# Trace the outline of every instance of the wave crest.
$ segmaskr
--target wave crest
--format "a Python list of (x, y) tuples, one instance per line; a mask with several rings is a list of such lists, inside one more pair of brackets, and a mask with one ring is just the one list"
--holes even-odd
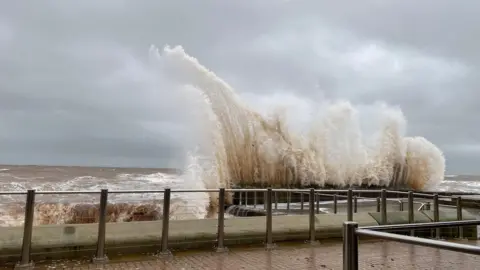
[(212, 188), (235, 185), (250, 186), (286, 186), (331, 185), (339, 187), (363, 184), (380, 186), (401, 185), (416, 189), (422, 189), (436, 185), (443, 180), (445, 168), (445, 159), (440, 149), (424, 138), (418, 137), (405, 137), (406, 121), (400, 109), (382, 103), (380, 126), (376, 132), (368, 137), (361, 131), (358, 109), (348, 101), (324, 102), (318, 105), (325, 107), (325, 115), (312, 120), (307, 135), (298, 133), (290, 128), (286, 122), (284, 112), (274, 111), (268, 116), (262, 115), (244, 103), (234, 89), (214, 73), (203, 66), (193, 57), (187, 54), (181, 46), (173, 47), (165, 46), (161, 56), (156, 48), (152, 47), (157, 59), (162, 59), (174, 79), (198, 90), (205, 101), (207, 109), (214, 117), (208, 118), (208, 125), (212, 140), (213, 150), (209, 154), (214, 169), (205, 184)]

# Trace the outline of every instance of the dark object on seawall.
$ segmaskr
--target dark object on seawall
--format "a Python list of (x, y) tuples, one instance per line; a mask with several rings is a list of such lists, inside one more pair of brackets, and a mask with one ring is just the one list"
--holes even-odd
[(257, 208), (259, 209), (254, 209), (248, 208), (238, 205), (226, 205), (225, 208), (225, 213), (228, 214), (235, 216), (245, 217), (262, 216), (266, 216), (266, 211), (263, 209)]

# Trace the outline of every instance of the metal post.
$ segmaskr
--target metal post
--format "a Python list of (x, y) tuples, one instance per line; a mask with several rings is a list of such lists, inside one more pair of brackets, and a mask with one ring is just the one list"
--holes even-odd
[(108, 189), (102, 189), (101, 191), (99, 211), (98, 232), (97, 247), (95, 256), (92, 258), (92, 262), (96, 264), (102, 264), (108, 262), (108, 258), (105, 254), (105, 249), (106, 227), (106, 212), (108, 200)]
[(381, 210), (381, 201), (380, 197), (377, 197), (376, 199), (377, 203), (377, 207), (376, 212), (380, 212)]
[(219, 252), (224, 252), (228, 250), (224, 245), (224, 221), (225, 201), (225, 188), (220, 188), (219, 193), (219, 201), (218, 218), (217, 239), (217, 246), (216, 251)]
[(291, 211), (290, 210), (291, 193), (288, 191), (287, 192), (287, 212)]
[(315, 199), (316, 197), (316, 213), (319, 214), (320, 212), (320, 194), (316, 194)]
[(169, 227), (170, 211), (170, 204), (171, 192), (170, 188), (168, 188), (164, 190), (163, 215), (162, 226), (162, 235), (161, 250), (159, 254), (159, 255), (164, 256), (169, 256), (172, 254), (171, 253), (168, 248)]
[(334, 194), (333, 197), (333, 208), (334, 214), (337, 214), (338, 208), (338, 201), (337, 194)]
[(303, 191), (300, 195), (301, 205), (301, 210), (304, 210), (304, 196)]
[(238, 205), (241, 206), (242, 205), (243, 197), (243, 193), (241, 190), (239, 193), (239, 200)]
[(274, 248), (273, 240), (272, 215), (272, 189), (268, 187), (266, 201), (267, 201), (266, 206), (267, 206), (266, 217), (266, 249), (270, 250)]
[(267, 192), (265, 191), (263, 195), (263, 200), (264, 210), (267, 210), (266, 201), (267, 196)]
[(381, 217), (382, 225), (386, 225), (387, 223), (387, 193), (386, 189), (382, 189), (381, 192)]
[(34, 215), (35, 197), (35, 190), (28, 190), (27, 195), (25, 209), (24, 229), (23, 236), (22, 248), (21, 253), (21, 257), (20, 261), (16, 264), (15, 269), (34, 269), (34, 263), (30, 260), (30, 256), (32, 235)]
[[(311, 244), (315, 243), (315, 218), (314, 201), (315, 200), (311, 199), (309, 201), (309, 224), (310, 242)], [(311, 188), (310, 191), (310, 198), (314, 198), (315, 196), (315, 192), (314, 188)]]
[(255, 192), (253, 193), (254, 197), (254, 208), (258, 207), (257, 206), (257, 192)]
[(358, 237), (356, 234), (356, 230), (358, 227), (358, 223), (354, 222), (344, 222), (343, 227), (343, 270), (358, 270)]
[(354, 201), (353, 205), (354, 207), (354, 211), (353, 209), (354, 213), (357, 213), (357, 209), (358, 201), (356, 200), (358, 200), (356, 195), (353, 197)]
[(347, 220), (349, 221), (353, 221), (353, 201), (353, 193), (352, 189), (349, 188), (347, 192)]
[[(458, 196), (456, 201), (457, 213), (457, 220), (461, 221), (462, 219), (463, 221), (462, 204), (462, 200), (461, 196)], [(460, 226), (458, 228), (458, 237), (459, 239), (463, 239), (463, 228), (464, 227)]]
[(277, 192), (274, 192), (273, 195), (274, 195), (275, 209), (276, 211), (278, 208), (278, 197)]
[(247, 208), (248, 204), (248, 193), (246, 190), (245, 195), (245, 202), (244, 204)]
[[(438, 194), (434, 194), (433, 200), (434, 208), (434, 222), (439, 222), (439, 205)], [(435, 231), (435, 236), (438, 240), (440, 237), (440, 228), (436, 228)]]
[[(408, 221), (409, 223), (413, 223), (415, 222), (414, 217), (414, 198), (413, 191), (409, 191), (408, 194)], [(415, 230), (410, 230), (410, 235), (413, 236), (415, 235)]]
[(404, 205), (403, 200), (400, 200), (398, 201), (399, 205), (399, 211), (404, 211)]

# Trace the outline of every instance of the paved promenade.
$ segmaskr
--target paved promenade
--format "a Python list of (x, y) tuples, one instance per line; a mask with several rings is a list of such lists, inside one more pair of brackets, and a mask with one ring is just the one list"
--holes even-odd
[[(204, 270), (234, 270), (263, 269), (267, 270), (274, 269), (284, 270), (297, 269), (342, 269), (342, 242), (326, 242), (314, 247), (302, 244), (283, 244), (276, 249), (270, 252), (260, 248), (239, 249), (234, 247), (228, 254), (219, 254), (212, 252), (184, 252), (175, 254), (173, 258), (165, 260), (152, 257), (145, 257), (125, 258), (121, 261), (114, 261), (103, 267), (96, 267), (84, 262), (60, 262), (56, 264), (41, 265), (37, 264), (36, 269), (123, 269), (130, 270), (134, 269), (183, 270), (195, 269)], [(397, 243), (393, 242), (363, 241), (360, 246), (359, 259), (360, 269), (420, 269), (424, 270), (429, 269), (435, 270), (444, 269), (467, 269), (471, 270), (480, 269), (480, 257), (459, 253)], [(473, 244), (479, 244), (474, 241), (464, 243)]]

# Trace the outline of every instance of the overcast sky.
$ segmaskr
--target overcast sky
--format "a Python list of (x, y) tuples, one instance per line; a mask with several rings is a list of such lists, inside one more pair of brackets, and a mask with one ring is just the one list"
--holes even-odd
[(14, 1), (0, 0), (0, 163), (57, 164), (161, 167), (177, 165), (184, 156), (185, 145), (181, 142), (184, 131), (179, 115), (188, 108), (178, 106), (168, 89), (152, 71), (148, 58), (149, 45), (182, 45), (187, 52), (228, 81), (240, 92), (264, 97), (287, 93), (307, 99), (317, 99), (322, 96), (348, 99), (355, 103), (371, 103), (380, 100), (400, 106), (408, 119), (410, 135), (426, 136), (446, 153), (448, 173), (480, 173), (480, 132), (478, 116), (480, 112), (480, 84), (478, 70), (480, 66), (480, 28), (480, 1), (406, 0), (325, 1), (321, 0), (181, 1), (74, 0)]

